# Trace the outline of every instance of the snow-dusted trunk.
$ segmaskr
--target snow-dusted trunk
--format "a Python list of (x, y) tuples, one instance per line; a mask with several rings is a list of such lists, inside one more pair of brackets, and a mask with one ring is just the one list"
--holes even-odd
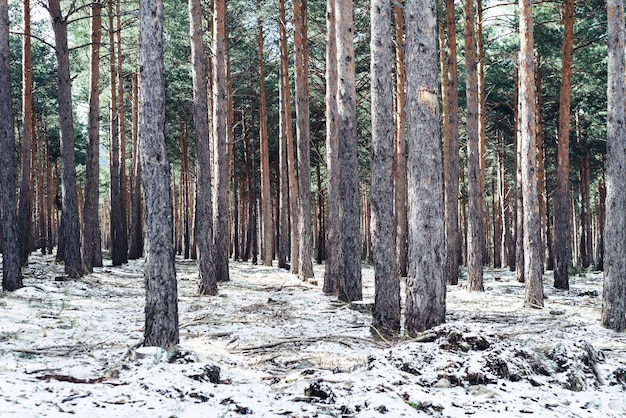
[(396, 260), (396, 256), (393, 189), (394, 131), (393, 98), (393, 83), (391, 21), (391, 14), (390, 0), (371, 0), (371, 88), (372, 100), (371, 107), (372, 129), (371, 180), (371, 195), (372, 213), (371, 222), (374, 269), (375, 273), (375, 300), (373, 312), (373, 326), (384, 335), (398, 333), (400, 329), (400, 285)]
[(439, 117), (437, 34), (436, 25), (436, 0), (408, 0), (405, 7), (406, 27), (407, 115), (408, 161), (408, 267), (405, 324), (406, 332), (411, 335), (445, 322), (444, 222), (442, 170), (441, 137)]
[(163, 0), (141, 0), (139, 12), (140, 27), (139, 64), (140, 97), (139, 122), (139, 141), (141, 156), (143, 189), (145, 205), (144, 217), (145, 229), (146, 259), (144, 270), (146, 293), (144, 345), (149, 346), (156, 346), (171, 350), (179, 342), (178, 323), (177, 288), (173, 234), (173, 216), (170, 181), (170, 169), (165, 138), (165, 72), (163, 58)]
[(603, 326), (618, 331), (626, 330), (626, 253), (625, 249), (626, 235), (626, 114), (624, 99), (626, 92), (624, 53), (625, 44), (624, 23), (624, 6), (622, 0), (607, 0), (608, 26), (608, 82), (607, 95), (608, 99), (607, 132), (606, 195), (605, 241), (603, 302), (601, 319)]

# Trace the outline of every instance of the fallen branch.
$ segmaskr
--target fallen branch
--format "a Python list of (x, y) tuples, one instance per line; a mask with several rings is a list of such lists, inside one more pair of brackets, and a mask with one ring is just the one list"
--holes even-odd
[(322, 336), (320, 337), (298, 338), (292, 338), (259, 345), (239, 348), (239, 351), (251, 351), (262, 350), (277, 347), (281, 345), (290, 344), (322, 342), (332, 342), (344, 345), (350, 348), (353, 348), (344, 340), (354, 340), (362, 342), (366, 342), (378, 346), (382, 345), (377, 341), (360, 337), (346, 336)]
[(106, 377), (101, 377), (88, 379), (78, 378), (72, 376), (66, 375), (50, 374), (35, 377), (38, 379), (48, 382), (51, 380), (55, 380), (65, 382), (83, 384), (92, 384), (101, 383), (106, 380)]
[(89, 391), (83, 394), (77, 394), (71, 395), (61, 400), (61, 403), (63, 403), (75, 400), (76, 399), (85, 398), (91, 396), (92, 392)]

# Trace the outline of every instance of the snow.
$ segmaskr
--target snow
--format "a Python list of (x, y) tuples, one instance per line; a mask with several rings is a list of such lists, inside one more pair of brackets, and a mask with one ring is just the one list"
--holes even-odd
[[(305, 283), (282, 269), (231, 262), (231, 282), (221, 283), (218, 297), (201, 297), (196, 294), (196, 265), (191, 261), (178, 259), (180, 345), (174, 354), (158, 348), (142, 347), (144, 304), (142, 260), (117, 268), (106, 266), (79, 280), (64, 280), (61, 266), (54, 264), (51, 256), (33, 255), (25, 271), (24, 288), (12, 293), (0, 293), (0, 417), (86, 416), (97, 417), (235, 417), (248, 414), (261, 417), (378, 417), (382, 416), (491, 417), (541, 416), (550, 417), (626, 417), (626, 336), (600, 327), (602, 274), (594, 272), (572, 276), (569, 291), (554, 290), (550, 271), (545, 275), (545, 309), (523, 308), (524, 288), (508, 270), (485, 270), (485, 293), (466, 292), (462, 277), (459, 286), (448, 286), (446, 323), (413, 340), (404, 338), (392, 342), (374, 338), (370, 332), (370, 313), (356, 310), (321, 291), (323, 266), (316, 266), (317, 284)], [(373, 301), (373, 269), (363, 266), (364, 301)]]

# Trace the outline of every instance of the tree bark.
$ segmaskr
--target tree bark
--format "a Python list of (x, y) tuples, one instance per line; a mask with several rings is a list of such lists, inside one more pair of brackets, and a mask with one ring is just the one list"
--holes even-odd
[(0, 171), (0, 178), (2, 237), (2, 290), (7, 291), (13, 291), (22, 287), (21, 265), (20, 260), (17, 210), (16, 183), (15, 175), (16, 171), (16, 163), (15, 159), (16, 153), (13, 112), (11, 94), (11, 76), (9, 38), (9, 17), (7, 0), (0, 0), (0, 85), (4, 87), (0, 88), (0, 163), (3, 167)]
[(554, 271), (554, 286), (559, 289), (569, 289), (568, 269), (571, 259), (571, 248), (569, 242), (571, 238), (571, 225), (569, 213), (570, 200), (569, 195), (569, 147), (570, 125), (571, 84), (572, 72), (573, 44), (574, 9), (575, 0), (566, 0), (564, 12), (564, 32), (562, 50), (561, 85), (559, 107), (558, 150), (557, 161), (557, 184), (555, 196), (555, 238), (556, 246), (555, 257), (556, 267)]
[(307, 0), (294, 0), (293, 5), (294, 49), (296, 112), (297, 122), (296, 126), (297, 140), (298, 166), (299, 194), (300, 198), (298, 232), (299, 238), (299, 251), (298, 274), (301, 279), (305, 280), (313, 277), (311, 241), (312, 234), (311, 225), (310, 135), (309, 118), (308, 50), (307, 41)]
[(405, 5), (406, 31), (407, 108), (408, 168), (408, 273), (406, 284), (405, 330), (409, 336), (414, 336), (419, 332), (445, 322), (445, 296), (444, 221), (441, 141), (438, 92), (438, 65), (436, 15), (436, 2), (432, 0), (408, 0)]
[(144, 345), (149, 346), (159, 346), (171, 351), (179, 341), (176, 272), (174, 262), (173, 229), (173, 217), (171, 193), (170, 169), (165, 139), (165, 71), (163, 59), (163, 0), (141, 0), (139, 12), (140, 27), (139, 64), (140, 72), (139, 101), (140, 105), (139, 138), (145, 206), (144, 218), (145, 224), (146, 258), (144, 273), (146, 293)]
[(483, 250), (484, 242), (482, 185), (480, 143), (479, 118), (479, 102), (476, 53), (476, 40), (474, 28), (475, 21), (472, 0), (463, 0), (466, 74), (467, 116), (468, 194), (469, 199), (467, 256), (468, 272), (468, 291), (483, 291)]
[(543, 286), (542, 275), (543, 269), (540, 227), (539, 191), (537, 170), (536, 129), (536, 98), (534, 74), (534, 67), (532, 12), (532, 5), (531, 0), (519, 0), (520, 16), (520, 52), (519, 67), (520, 89), (520, 113), (519, 117), (520, 131), (522, 184), (523, 202), (523, 214), (524, 276), (526, 288), (525, 305), (530, 306), (543, 306)]
[(214, 168), (213, 185), (213, 210), (214, 220), (213, 224), (214, 240), (214, 261), (216, 269), (216, 275), (218, 282), (224, 282), (229, 280), (228, 262), (229, 254), (229, 229), (228, 225), (229, 173), (228, 146), (229, 139), (228, 118), (229, 100), (227, 90), (228, 66), (227, 53), (226, 18), (226, 7), (225, 0), (214, 0), (213, 19), (213, 62), (212, 69), (213, 83), (212, 87), (213, 103), (213, 129), (214, 155), (212, 155)]
[(393, 95), (394, 91), (392, 62), (391, 11), (390, 0), (373, 0), (370, 7), (371, 35), (370, 47), (371, 53), (371, 106), (372, 128), (371, 183), (372, 217), (371, 222), (375, 283), (375, 297), (372, 326), (383, 335), (391, 335), (398, 334), (400, 330), (400, 284), (396, 262), (396, 230), (394, 219), (393, 181), (394, 137)]
[(57, 63), (58, 93), (62, 156), (63, 163), (62, 178), (62, 209), (64, 244), (63, 259), (65, 263), (65, 273), (74, 279), (83, 276), (80, 248), (80, 235), (78, 202), (76, 186), (75, 146), (72, 105), (69, 54), (67, 35), (67, 19), (62, 15), (59, 0), (49, 0), (48, 6), (55, 38), (55, 48)]
[(141, 257), (143, 253), (143, 235), (141, 189), (141, 168), (139, 147), (138, 140), (138, 127), (139, 119), (138, 110), (139, 106), (138, 99), (139, 94), (138, 89), (138, 80), (137, 73), (133, 73), (132, 76), (132, 120), (133, 126), (132, 131), (133, 141), (133, 157), (131, 197), (130, 217), (129, 238), (129, 248), (128, 259), (137, 259)]
[(359, 184), (355, 72), (353, 11), (352, 0), (337, 0), (335, 4), (337, 39), (337, 76), (338, 80), (337, 89), (337, 102), (340, 178), (339, 190), (340, 196), (340, 202), (339, 206), (341, 251), (339, 291), (339, 299), (348, 302), (362, 299), (361, 268), (361, 259), (359, 207)]
[(90, 86), (89, 97), (88, 136), (84, 199), (83, 228), (83, 266), (87, 273), (93, 272), (93, 266), (102, 266), (102, 256), (100, 251), (99, 204), (99, 177), (100, 165), (99, 161), (100, 127), (99, 75), (100, 53), (100, 46), (102, 35), (101, 4), (95, 1), (92, 5), (91, 34)]

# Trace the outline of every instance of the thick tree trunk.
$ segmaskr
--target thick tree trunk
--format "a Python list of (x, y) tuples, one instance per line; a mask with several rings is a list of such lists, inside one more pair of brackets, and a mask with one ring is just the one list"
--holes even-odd
[(371, 178), (372, 222), (371, 229), (373, 236), (373, 253), (375, 280), (375, 297), (372, 326), (383, 335), (391, 335), (398, 334), (400, 330), (400, 284), (396, 262), (396, 227), (394, 221), (393, 179), (394, 136), (393, 95), (394, 91), (392, 60), (391, 13), (390, 0), (372, 0), (370, 13), (371, 21), (371, 91), (372, 99), (371, 106), (372, 128)]
[(337, 0), (335, 4), (337, 45), (337, 80), (337, 106), (338, 124), (340, 179), (339, 189), (340, 201), (339, 208), (341, 253), (339, 291), (339, 299), (348, 302), (362, 299), (361, 268), (359, 205), (359, 187), (357, 125), (355, 73), (353, 9), (352, 0)]
[(145, 205), (146, 260), (144, 271), (146, 293), (144, 345), (149, 346), (159, 346), (171, 351), (179, 341), (177, 297), (177, 285), (174, 258), (170, 169), (165, 139), (165, 72), (163, 58), (163, 0), (141, 0), (139, 9), (140, 29), (139, 62), (140, 74), (139, 101), (140, 105), (139, 140), (141, 156), (143, 186)]
[(328, 215), (326, 244), (328, 249), (326, 259), (323, 291), (327, 294), (333, 294), (339, 290), (341, 250), (340, 241), (339, 202), (340, 197), (339, 186), (339, 175), (340, 171), (339, 162), (338, 116), (337, 111), (337, 44), (336, 31), (335, 0), (326, 0), (326, 26), (327, 30), (326, 39), (326, 94), (325, 99), (326, 111), (326, 154), (328, 199), (327, 208)]
[(394, 210), (396, 225), (396, 248), (397, 266), (402, 277), (407, 277), (407, 233), (408, 229), (407, 220), (407, 180), (406, 145), (406, 99), (405, 95), (406, 73), (404, 65), (404, 25), (403, 8), (397, 4), (394, 8), (395, 30), (395, 57), (396, 61), (395, 84), (395, 98), (394, 102), (395, 108), (395, 141), (394, 182)]
[(555, 238), (556, 246), (555, 257), (556, 267), (554, 273), (554, 286), (559, 289), (569, 289), (568, 269), (571, 259), (570, 235), (571, 225), (569, 213), (569, 147), (571, 88), (573, 48), (573, 33), (575, 0), (566, 0), (564, 12), (564, 32), (562, 50), (561, 85), (559, 107), (558, 151), (557, 162), (557, 184), (555, 198)]
[(0, 88), (0, 163), (3, 167), (0, 171), (0, 178), (2, 237), (2, 290), (7, 291), (13, 291), (22, 287), (21, 265), (20, 261), (18, 228), (16, 185), (15, 172), (16, 174), (14, 123), (11, 93), (11, 80), (9, 34), (9, 23), (8, 4), (6, 0), (0, 0), (0, 85), (4, 87)]
[(96, 241), (100, 241), (99, 217), (99, 173), (100, 169), (99, 156), (100, 134), (99, 68), (100, 60), (100, 44), (102, 36), (101, 4), (96, 2), (92, 4), (91, 35), (90, 83), (89, 100), (88, 131), (88, 138), (85, 183), (85, 191), (83, 221), (83, 265), (86, 272), (91, 274), (94, 266), (102, 265), (102, 258), (99, 245)]
[(267, 266), (271, 266), (274, 252), (274, 232), (270, 178), (269, 143), (267, 121), (267, 109), (265, 93), (264, 39), (262, 21), (258, 18), (257, 26), (258, 30), (259, 77), (259, 130), (260, 149), (261, 207), (261, 222), (262, 240), (261, 247), (262, 251), (261, 256), (263, 264)]
[(229, 206), (229, 170), (228, 147), (229, 138), (228, 117), (229, 101), (227, 87), (228, 72), (226, 24), (226, 7), (225, 0), (215, 0), (213, 11), (213, 62), (212, 69), (213, 83), (212, 87), (213, 103), (213, 148), (214, 152), (212, 156), (214, 169), (214, 173), (212, 186), (213, 190), (214, 240), (214, 261), (216, 269), (216, 275), (218, 282), (224, 282), (229, 280), (228, 262), (230, 245), (229, 240), (229, 224), (228, 220)]
[(129, 259), (137, 259), (141, 257), (143, 253), (143, 233), (141, 191), (141, 168), (138, 138), (138, 125), (139, 121), (138, 110), (139, 105), (138, 100), (138, 80), (137, 73), (133, 73), (132, 78), (132, 116), (133, 130), (132, 128), (133, 157), (131, 197), (129, 237), (129, 251), (128, 255)]
[(466, 73), (467, 117), (468, 195), (469, 202), (468, 225), (468, 261), (468, 291), (483, 291), (483, 250), (485, 238), (483, 228), (483, 210), (481, 164), (479, 120), (479, 103), (476, 52), (476, 39), (474, 29), (475, 22), (472, 0), (463, 0)]
[(537, 170), (536, 129), (536, 99), (534, 73), (532, 10), (531, 0), (519, 0), (520, 16), (520, 53), (519, 66), (520, 88), (520, 106), (519, 123), (520, 127), (521, 159), (523, 206), (523, 219), (524, 231), (523, 235), (524, 255), (524, 277), (526, 285), (525, 305), (530, 306), (543, 306), (543, 286), (542, 275), (543, 269), (540, 227), (540, 207)]
[(537, 153), (538, 190), (540, 202), (540, 228), (542, 252), (542, 265), (545, 266), (547, 258), (547, 247), (546, 243), (547, 239), (546, 197), (545, 190), (544, 146), (543, 127), (542, 94), (541, 61), (541, 57), (537, 51), (536, 56), (536, 109), (536, 131)]
[(460, 165), (459, 158), (459, 141), (458, 90), (458, 74), (456, 40), (456, 30), (454, 4), (454, 0), (446, 0), (447, 54), (447, 69), (446, 80), (447, 84), (448, 118), (444, 134), (444, 169), (445, 233), (445, 253), (446, 261), (445, 274), (447, 283), (453, 285), (458, 284), (459, 261), (459, 241), (458, 210), (459, 176)]
[(297, 123), (296, 127), (297, 137), (299, 194), (300, 197), (298, 231), (299, 239), (299, 252), (298, 273), (300, 278), (304, 280), (314, 277), (312, 265), (311, 237), (312, 239), (311, 224), (310, 146), (309, 106), (308, 61), (307, 30), (307, 0), (294, 0), (293, 5), (294, 49), (296, 111)]
[(27, 265), (31, 247), (31, 233), (33, 190), (33, 169), (31, 161), (31, 152), (33, 148), (34, 127), (33, 112), (33, 99), (32, 90), (33, 86), (32, 75), (31, 28), (30, 18), (31, 12), (30, 0), (24, 0), (23, 9), (23, 22), (24, 28), (22, 58), (22, 119), (23, 131), (21, 141), (21, 168), (18, 219), (20, 265)]
[(194, 95), (194, 126), (196, 142), (196, 153), (197, 157), (196, 166), (197, 173), (196, 192), (196, 220), (195, 225), (198, 254), (198, 292), (203, 295), (216, 295), (218, 290), (216, 273), (213, 258), (213, 234), (211, 188), (211, 158), (209, 150), (209, 129), (207, 64), (203, 40), (202, 15), (201, 0), (189, 0), (189, 8), (193, 87)]
[(408, 168), (408, 223), (409, 227), (408, 244), (408, 272), (406, 287), (405, 329), (409, 336), (414, 336), (419, 332), (445, 322), (445, 296), (444, 221), (441, 140), (439, 119), (437, 34), (436, 27), (436, 2), (432, 0), (424, 1), (408, 0), (405, 7), (406, 27), (407, 108)]
[(76, 186), (75, 148), (71, 90), (71, 85), (68, 40), (67, 39), (67, 19), (61, 15), (60, 0), (49, 0), (48, 7), (52, 21), (52, 25), (55, 36), (55, 49), (57, 61), (58, 94), (63, 167), (62, 174), (62, 192), (63, 198), (62, 209), (64, 244), (63, 258), (65, 265), (65, 272), (72, 278), (82, 277), (83, 272), (80, 249), (80, 235), (78, 201)]

